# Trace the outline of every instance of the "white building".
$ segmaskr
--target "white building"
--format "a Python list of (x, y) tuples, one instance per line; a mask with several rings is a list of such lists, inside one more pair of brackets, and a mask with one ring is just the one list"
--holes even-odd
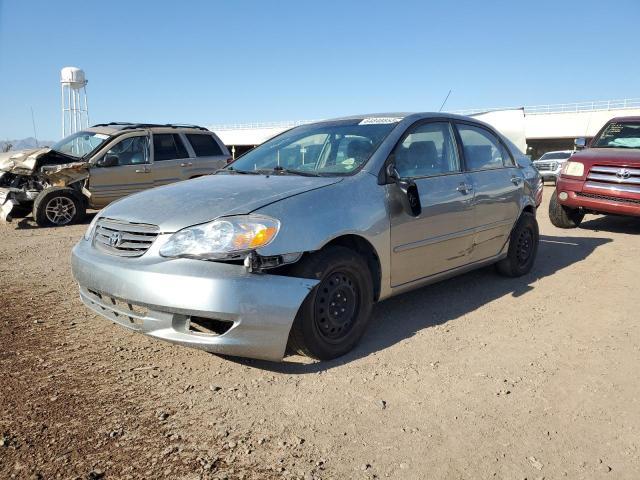
[[(475, 116), (493, 125), (514, 141), (519, 146), (535, 159), (547, 151), (569, 149), (573, 147), (573, 140), (577, 137), (593, 137), (610, 118), (622, 116), (640, 116), (640, 99), (631, 99), (600, 101), (566, 104), (543, 105), (509, 108), (493, 108), (457, 111), (451, 113)], [(224, 125), (213, 125), (208, 127), (213, 131), (238, 155), (276, 135), (292, 127), (303, 124), (310, 121), (292, 121), (290, 122), (256, 123)]]

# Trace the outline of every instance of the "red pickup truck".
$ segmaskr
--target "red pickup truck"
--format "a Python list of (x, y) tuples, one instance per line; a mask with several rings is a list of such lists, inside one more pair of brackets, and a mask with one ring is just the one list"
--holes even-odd
[[(556, 189), (551, 198), (549, 208), (549, 214), (552, 224), (561, 228), (578, 228), (586, 213), (640, 216), (640, 117), (619, 117), (611, 120), (602, 128), (585, 149), (574, 154), (565, 164), (558, 179)], [(586, 146), (584, 139), (576, 139), (577, 148)]]

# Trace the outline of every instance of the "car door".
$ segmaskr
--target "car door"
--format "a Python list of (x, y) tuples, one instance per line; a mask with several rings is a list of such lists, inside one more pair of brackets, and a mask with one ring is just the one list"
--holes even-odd
[(466, 168), (475, 192), (474, 198), (475, 232), (473, 242), (472, 261), (480, 261), (498, 255), (507, 241), (513, 226), (520, 212), (520, 202), (524, 185), (524, 179), (520, 170), (516, 165), (508, 149), (494, 132), (478, 124), (471, 123), (455, 122), (462, 147)]
[(149, 160), (149, 138), (147, 134), (135, 133), (121, 136), (109, 146), (105, 153), (91, 163), (89, 179), (86, 187), (90, 194), (90, 204), (95, 208), (101, 208), (122, 197), (154, 186)]
[(220, 144), (212, 134), (204, 133), (186, 133), (185, 135), (192, 150), (191, 161), (192, 165), (188, 167), (189, 178), (209, 174), (225, 166), (230, 156), (228, 151), (225, 146)]
[(403, 208), (401, 198), (402, 193), (397, 185), (389, 185), (391, 236), (391, 285), (395, 287), (465, 265), (470, 261), (469, 254), (473, 236), (473, 192), (468, 176), (463, 169), (452, 126), (449, 121), (425, 121), (409, 128), (392, 153), (392, 160), (400, 177), (404, 179), (412, 179), (416, 184), (422, 208), (419, 216), (413, 216)]
[(192, 162), (186, 148), (180, 135), (176, 133), (153, 133), (153, 147), (152, 156), (153, 160), (151, 168), (153, 180), (155, 186), (163, 185), (180, 181), (189, 178), (187, 170)]

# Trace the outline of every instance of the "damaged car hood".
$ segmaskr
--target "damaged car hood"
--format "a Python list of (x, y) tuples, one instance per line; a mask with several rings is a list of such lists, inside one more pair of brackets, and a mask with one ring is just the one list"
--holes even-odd
[(103, 210), (100, 216), (123, 221), (156, 225), (165, 233), (171, 233), (186, 227), (207, 222), (222, 216), (246, 214), (273, 202), (295, 195), (340, 182), (341, 177), (306, 177), (280, 174), (270, 175), (217, 174), (177, 183), (149, 190), (118, 200)]
[(88, 163), (84, 161), (73, 161), (72, 158), (54, 151), (49, 148), (40, 148), (36, 149), (30, 149), (0, 153), (0, 173), (7, 172), (19, 175), (34, 175), (39, 166), (39, 173), (42, 173), (49, 181), (52, 185), (59, 186), (64, 186), (87, 177), (89, 173), (88, 170)]
[(44, 154), (48, 153), (51, 149), (47, 148), (37, 148), (35, 149), (27, 149), (0, 153), (0, 171), (22, 174), (29, 174), (33, 173), (36, 163), (37, 158)]

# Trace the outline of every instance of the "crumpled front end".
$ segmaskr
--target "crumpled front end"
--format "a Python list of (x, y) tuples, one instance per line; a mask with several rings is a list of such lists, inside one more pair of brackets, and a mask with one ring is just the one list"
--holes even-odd
[(135, 259), (119, 257), (103, 253), (92, 247), (91, 241), (81, 240), (72, 251), (72, 273), (79, 284), (82, 301), (95, 312), (124, 327), (164, 340), (221, 354), (277, 361), (281, 361), (284, 355), (290, 329), (300, 306), (312, 288), (317, 284), (316, 280), (265, 274), (249, 273), (245, 266), (190, 259), (165, 259), (157, 255), (157, 250), (163, 242), (162, 235), (145, 255)]
[(0, 220), (11, 221), (15, 207), (30, 208), (33, 202), (40, 192), (47, 188), (56, 186), (63, 187), (82, 181), (89, 176), (88, 164), (84, 162), (56, 163), (60, 160), (53, 164), (49, 164), (48, 159), (51, 149), (39, 149), (17, 152), (9, 152), (0, 156)]

